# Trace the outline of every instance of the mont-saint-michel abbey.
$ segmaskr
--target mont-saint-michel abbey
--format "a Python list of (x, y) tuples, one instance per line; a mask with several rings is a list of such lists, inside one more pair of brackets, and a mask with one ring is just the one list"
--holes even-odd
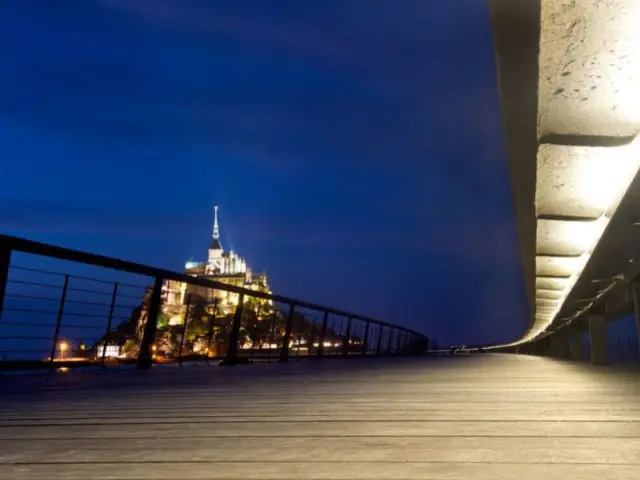
[[(223, 288), (214, 288), (173, 280), (164, 280), (162, 284), (161, 301), (156, 323), (157, 329), (152, 347), (157, 362), (191, 356), (212, 358), (224, 357), (229, 346), (231, 327), (237, 314), (240, 321), (237, 343), (239, 349), (266, 353), (271, 357), (273, 352), (282, 348), (288, 319), (292, 322), (287, 348), (295, 350), (296, 355), (307, 355), (310, 350), (316, 352), (321, 342), (328, 355), (342, 352), (345, 345), (357, 351), (362, 345), (363, 327), (355, 325), (349, 330), (350, 319), (340, 315), (331, 316), (323, 331), (320, 317), (311, 315), (302, 308), (294, 312), (275, 303), (271, 300), (244, 294), (240, 311), (240, 295)], [(226, 251), (221, 241), (217, 206), (214, 210), (213, 230), (206, 260), (185, 262), (184, 271), (187, 275), (263, 294), (271, 294), (266, 273), (254, 273), (242, 256), (230, 249)], [(129, 358), (136, 355), (149, 318), (149, 306), (153, 289), (150, 284), (146, 289), (140, 304), (132, 310), (129, 320), (101, 338), (98, 348), (99, 355), (107, 349), (109, 358)]]
[[(178, 349), (185, 345), (189, 352), (198, 354), (219, 355), (224, 347), (220, 342), (239, 302), (239, 294), (225, 290), (213, 289), (167, 279), (163, 284), (161, 313), (158, 322), (158, 335), (154, 347), (159, 354), (175, 355)], [(220, 238), (220, 229), (218, 221), (218, 206), (214, 210), (213, 233), (206, 260), (185, 262), (185, 274), (192, 276), (270, 294), (266, 273), (257, 274), (252, 272), (245, 259), (232, 250), (224, 250)], [(250, 301), (245, 300), (243, 307), (244, 312), (253, 316), (258, 323), (273, 313), (272, 301), (252, 297)], [(137, 341), (141, 338), (148, 318), (147, 305), (152, 289), (148, 288), (137, 320), (136, 333)], [(207, 341), (207, 331), (211, 331), (214, 342)], [(211, 318), (216, 319), (216, 324), (210, 324)], [(185, 329), (185, 318), (188, 324)]]
[[(220, 240), (220, 232), (218, 220), (218, 206), (214, 210), (214, 222), (212, 240), (208, 250), (207, 260), (198, 262), (185, 262), (185, 273), (189, 275), (267, 293), (271, 293), (268, 286), (266, 273), (254, 274), (244, 258), (232, 250), (225, 251)], [(163, 291), (164, 303), (164, 313), (172, 316), (169, 323), (182, 322), (176, 318), (183, 309), (187, 295), (190, 295), (192, 299), (204, 300), (212, 305), (217, 298), (218, 313), (232, 313), (238, 303), (238, 294), (219, 290), (213, 290), (170, 280), (165, 282)]]

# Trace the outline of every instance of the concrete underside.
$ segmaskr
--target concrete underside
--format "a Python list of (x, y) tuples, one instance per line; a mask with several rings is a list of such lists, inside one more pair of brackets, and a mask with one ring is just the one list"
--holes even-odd
[(536, 357), (489, 355), (453, 358), (309, 363), (154, 371), (61, 376), (50, 379), (1, 380), (0, 415), (0, 478), (23, 479), (143, 479), (404, 479), (495, 480), (508, 479), (583, 480), (598, 479), (637, 480), (640, 469), (640, 376), (636, 373)]
[[(637, 215), (629, 208), (617, 210), (636, 175), (640, 161), (640, 146), (636, 140), (640, 128), (640, 0), (489, 0), (492, 17), (497, 69), (516, 212), (522, 251), (525, 277), (532, 315), (530, 338), (571, 321), (605, 288), (614, 283), (610, 276), (625, 273), (630, 259), (637, 257), (638, 249), (597, 248), (599, 238), (638, 236), (631, 229)], [(603, 257), (609, 265), (605, 277), (598, 276)], [(625, 225), (609, 225), (609, 220), (624, 216)]]

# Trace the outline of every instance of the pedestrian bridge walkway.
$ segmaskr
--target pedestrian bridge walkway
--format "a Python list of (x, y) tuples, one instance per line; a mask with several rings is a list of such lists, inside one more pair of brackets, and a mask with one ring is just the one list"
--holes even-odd
[(584, 480), (597, 479), (638, 480), (640, 469), (640, 373), (632, 370), (600, 367), (533, 356), (487, 354), (463, 357), (330, 360), (214, 368), (195, 367), (49, 376), (0, 377), (0, 478), (23, 479), (257, 479), (369, 479)]

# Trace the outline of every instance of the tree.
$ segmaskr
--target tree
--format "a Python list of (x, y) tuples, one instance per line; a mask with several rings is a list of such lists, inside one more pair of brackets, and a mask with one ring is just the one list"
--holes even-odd
[(166, 314), (162, 313), (159, 313), (157, 319), (157, 326), (158, 330), (164, 330), (168, 327), (169, 323), (170, 316)]
[(200, 300), (191, 305), (187, 326), (187, 341), (192, 342), (197, 338), (206, 336), (209, 332), (211, 319), (211, 315), (208, 311), (208, 302)]

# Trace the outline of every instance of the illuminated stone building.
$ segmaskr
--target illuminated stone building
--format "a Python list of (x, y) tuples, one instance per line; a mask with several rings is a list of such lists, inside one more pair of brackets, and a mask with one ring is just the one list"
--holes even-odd
[[(267, 281), (266, 273), (254, 274), (247, 264), (245, 259), (232, 250), (225, 251), (220, 241), (220, 233), (218, 221), (218, 207), (216, 206), (214, 212), (214, 222), (212, 240), (208, 250), (207, 260), (199, 262), (186, 262), (185, 267), (185, 274), (266, 293), (271, 293)], [(187, 284), (170, 280), (165, 282), (163, 289), (163, 312), (171, 317), (169, 324), (183, 323), (183, 318), (180, 313), (183, 313), (187, 295), (191, 296), (192, 301), (204, 301), (210, 305), (211, 314), (214, 302), (217, 298), (218, 309), (217, 314), (232, 314), (239, 300), (239, 295), (235, 293)], [(270, 302), (256, 300), (253, 304), (258, 305)]]

